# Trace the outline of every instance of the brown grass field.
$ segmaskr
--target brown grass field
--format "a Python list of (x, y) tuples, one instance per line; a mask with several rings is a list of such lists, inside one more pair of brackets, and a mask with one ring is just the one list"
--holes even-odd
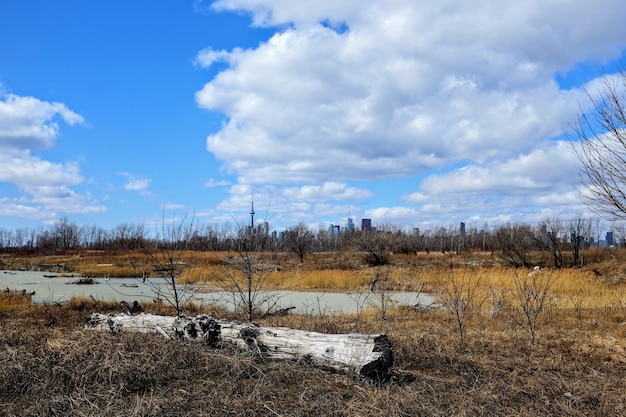
[[(383, 277), (380, 289), (421, 289), (435, 293), (443, 286), (475, 289), (464, 315), (465, 337), (461, 345), (456, 317), (445, 309), (390, 308), (383, 320), (379, 310), (367, 310), (359, 315), (291, 315), (258, 319), (262, 325), (290, 327), (328, 333), (387, 333), (393, 345), (395, 362), (388, 381), (365, 381), (302, 363), (267, 361), (230, 349), (210, 350), (195, 342), (165, 340), (158, 335), (122, 333), (117, 335), (83, 330), (83, 319), (92, 312), (121, 312), (118, 304), (77, 299), (64, 304), (32, 305), (29, 297), (14, 293), (0, 293), (0, 415), (16, 416), (408, 416), (626, 416), (626, 251), (615, 251), (611, 254), (591, 253), (589, 265), (581, 269), (541, 270), (550, 285), (545, 307), (538, 318), (535, 344), (520, 321), (520, 310), (515, 308), (516, 281), (525, 280), (530, 271), (501, 267), (493, 254), (445, 256), (441, 254), (393, 255), (391, 267), (371, 268), (362, 264), (358, 253), (311, 254), (303, 265), (288, 254), (275, 255), (271, 262), (281, 268), (271, 273), (267, 285), (306, 290), (365, 291), (376, 271)], [(77, 273), (114, 275), (128, 266), (124, 256), (82, 253), (43, 259), (1, 258), (5, 268), (40, 263), (66, 263)], [(225, 255), (188, 254), (195, 259), (196, 275), (186, 279), (211, 281)], [(497, 315), (489, 313), (498, 296), (510, 307)], [(219, 318), (235, 319), (231, 313), (207, 307), (202, 311)]]

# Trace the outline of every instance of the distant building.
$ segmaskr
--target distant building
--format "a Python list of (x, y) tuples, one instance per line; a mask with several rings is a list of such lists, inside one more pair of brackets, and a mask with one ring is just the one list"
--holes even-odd
[(345, 226), (344, 227), (346, 231), (354, 231), (355, 229), (355, 225), (352, 218), (351, 217), (347, 217), (345, 222)]
[(460, 225), (460, 232), (461, 236), (465, 236), (466, 232), (466, 226), (464, 222), (461, 222)]
[(364, 231), (371, 231), (372, 227), (371, 219), (367, 218), (362, 218), (361, 223), (361, 230)]
[(257, 233), (262, 236), (268, 236), (269, 234), (269, 222), (266, 221), (258, 225), (257, 229)]
[(606, 234), (605, 240), (606, 242), (606, 246), (610, 247), (614, 245), (614, 236), (613, 231), (608, 231)]

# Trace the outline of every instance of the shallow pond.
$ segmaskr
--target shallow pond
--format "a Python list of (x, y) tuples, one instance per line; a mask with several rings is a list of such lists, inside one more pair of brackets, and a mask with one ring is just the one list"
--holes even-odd
[[(82, 297), (110, 301), (125, 300), (129, 301), (150, 302), (155, 298), (159, 287), (164, 286), (166, 282), (161, 278), (149, 278), (145, 280), (130, 278), (94, 278), (95, 284), (75, 285), (80, 277), (63, 277), (45, 272), (23, 271), (0, 271), (0, 288), (33, 293), (32, 300), (37, 303), (67, 301), (73, 297)], [(302, 314), (352, 313), (367, 307), (380, 307), (381, 301), (385, 301), (387, 306), (396, 305), (432, 305), (436, 302), (431, 295), (414, 292), (393, 292), (386, 294), (362, 292), (340, 293), (293, 291), (260, 292), (257, 299), (270, 299), (269, 304), (265, 302), (264, 309), (271, 305), (273, 310), (295, 306), (295, 312)], [(236, 302), (232, 293), (224, 292), (195, 293), (194, 301), (210, 304), (220, 304), (231, 310)]]

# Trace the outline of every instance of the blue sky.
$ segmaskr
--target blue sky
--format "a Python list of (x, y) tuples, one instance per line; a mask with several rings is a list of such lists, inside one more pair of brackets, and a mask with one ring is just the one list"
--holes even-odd
[(272, 228), (281, 229), (302, 222), (314, 227), (340, 223), (347, 215), (410, 227), (426, 227), (464, 222), (480, 225), (519, 220), (534, 222), (553, 216), (567, 217), (588, 214), (578, 195), (577, 160), (562, 133), (586, 104), (584, 88), (594, 91), (603, 72), (610, 76), (626, 48), (626, 4), (623, 0), (539, 1), (442, 1), (388, 0), (384, 1), (188, 0), (166, 1), (130, 0), (8, 0), (0, 4), (0, 228), (39, 227), (64, 217), (74, 222), (112, 228), (123, 223), (158, 223), (163, 215), (193, 213), (197, 222), (219, 224), (246, 219), (252, 196), (259, 216), (269, 218)]

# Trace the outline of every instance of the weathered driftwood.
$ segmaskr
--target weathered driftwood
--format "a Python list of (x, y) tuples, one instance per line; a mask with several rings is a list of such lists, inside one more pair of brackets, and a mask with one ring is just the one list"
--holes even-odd
[(263, 327), (255, 324), (220, 321), (206, 315), (191, 317), (183, 316), (177, 317), (148, 314), (130, 315), (107, 315), (95, 313), (85, 319), (85, 328), (118, 332), (125, 330), (158, 333), (168, 338), (199, 340), (212, 347), (218, 347), (223, 344), (232, 344), (270, 359), (305, 360), (317, 365), (370, 378), (382, 378), (387, 375), (393, 361), (391, 343), (385, 334), (326, 334), (279, 327)]

